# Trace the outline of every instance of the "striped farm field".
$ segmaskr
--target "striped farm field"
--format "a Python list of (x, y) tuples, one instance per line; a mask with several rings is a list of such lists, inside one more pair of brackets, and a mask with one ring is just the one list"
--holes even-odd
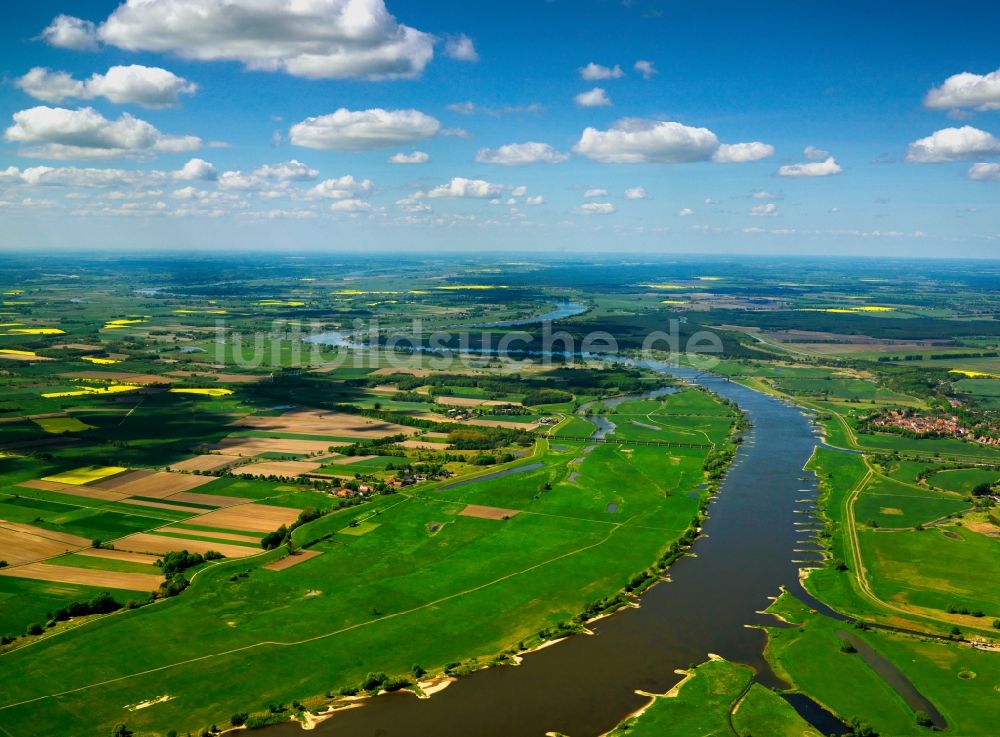
[(131, 496), (159, 498), (167, 497), (177, 493), (189, 491), (212, 481), (212, 477), (167, 472), (133, 471), (132, 473), (95, 485), (99, 488)]
[(297, 476), (302, 474), (314, 472), (322, 466), (320, 462), (300, 461), (265, 461), (240, 467), (234, 473), (238, 475), (255, 476)]
[(47, 537), (48, 531), (30, 526), (0, 521), (0, 560), (4, 560), (12, 567), (20, 564), (43, 559), (90, 544), (87, 540), (80, 538), (73, 542), (67, 542), (68, 535), (62, 539)]
[(177, 471), (211, 471), (220, 469), (230, 465), (240, 460), (240, 456), (236, 455), (210, 454), (204, 454), (195, 456), (173, 464), (172, 463), (168, 470)]
[(294, 508), (280, 507), (262, 504), (247, 504), (214, 511), (198, 517), (198, 524), (202, 525), (239, 531), (256, 532), (264, 533), (272, 531), (283, 525), (289, 525), (297, 519), (300, 510)]
[(30, 480), (22, 482), (19, 486), (36, 490), (56, 492), (86, 498), (107, 501), (116, 501), (124, 499), (126, 495), (89, 486), (82, 486), (45, 480)]
[(116, 541), (116, 548), (133, 552), (161, 555), (182, 550), (202, 554), (212, 551), (218, 552), (229, 558), (235, 558), (244, 557), (261, 552), (261, 548), (228, 543), (223, 543), (147, 533), (138, 533)]
[(104, 588), (111, 588), (138, 591), (154, 591), (163, 580), (162, 574), (130, 573), (64, 566), (45, 563), (30, 563), (25, 565), (0, 569), (0, 576), (9, 576), (34, 580), (85, 585)]
[(78, 555), (142, 564), (153, 564), (156, 558), (148, 555), (104, 548), (92, 548), (79, 551)]

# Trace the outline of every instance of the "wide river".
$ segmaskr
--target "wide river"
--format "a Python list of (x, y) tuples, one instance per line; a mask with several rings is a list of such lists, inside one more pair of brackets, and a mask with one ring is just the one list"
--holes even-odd
[[(783, 586), (811, 601), (798, 584), (798, 568), (819, 559), (808, 502), (816, 496), (816, 478), (802, 470), (817, 443), (812, 423), (799, 409), (769, 395), (692, 370), (644, 361), (641, 366), (704, 386), (736, 402), (748, 415), (753, 426), (709, 511), (703, 535), (694, 545), (694, 556), (684, 557), (669, 569), (670, 580), (647, 590), (638, 608), (628, 608), (593, 624), (594, 636), (578, 635), (524, 657), (520, 665), (489, 668), (464, 677), (427, 700), (405, 693), (394, 693), (367, 700), (362, 707), (342, 711), (316, 728), (314, 734), (331, 737), (540, 737), (552, 731), (576, 737), (599, 736), (649, 700), (635, 691), (664, 693), (681, 678), (674, 671), (704, 661), (710, 652), (755, 667), (758, 681), (766, 685), (785, 686), (763, 660), (764, 632), (746, 625), (777, 623), (761, 613)], [(795, 703), (825, 732), (834, 726), (807, 703)], [(298, 724), (285, 724), (265, 730), (269, 737), (301, 735)]]

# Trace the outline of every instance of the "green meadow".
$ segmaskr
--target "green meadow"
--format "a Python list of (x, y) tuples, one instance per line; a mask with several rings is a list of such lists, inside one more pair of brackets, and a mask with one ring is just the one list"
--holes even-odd
[[(566, 623), (589, 605), (622, 589), (632, 576), (647, 569), (671, 542), (687, 531), (707, 491), (697, 491), (706, 450), (604, 445), (585, 453), (586, 443), (571, 442), (557, 450), (543, 446), (539, 469), (452, 487), (445, 483), (377, 498), (363, 506), (336, 511), (296, 530), (295, 539), (320, 555), (278, 572), (260, 568), (277, 553), (213, 564), (199, 571), (184, 594), (135, 611), (118, 613), (6, 654), (1, 702), (14, 705), (2, 710), (4, 726), (12, 735), (66, 730), (80, 709), (88, 712), (93, 734), (102, 735), (122, 719), (121, 705), (169, 696), (169, 700), (127, 715), (130, 728), (158, 732), (201, 729), (236, 712), (265, 710), (269, 704), (318, 699), (359, 682), (373, 669), (402, 676), (417, 662), (433, 675), (454, 661), (485, 665), (499, 652), (538, 642), (539, 631)], [(693, 390), (678, 405), (696, 406), (711, 417), (704, 430), (715, 444), (726, 443), (730, 422), (725, 406)], [(220, 479), (199, 490), (240, 495), (261, 487), (260, 481)], [(508, 519), (485, 519), (461, 514), (467, 503), (508, 509)], [(657, 437), (668, 440), (687, 435), (664, 427)], [(114, 645), (121, 641), (132, 643), (126, 651)]]

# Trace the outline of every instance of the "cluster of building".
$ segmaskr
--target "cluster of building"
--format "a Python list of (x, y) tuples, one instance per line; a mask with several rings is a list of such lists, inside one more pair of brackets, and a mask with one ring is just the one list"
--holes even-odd
[(962, 426), (958, 417), (951, 415), (917, 415), (910, 410), (889, 410), (867, 420), (870, 429), (888, 431), (902, 431), (912, 433), (919, 436), (928, 436), (962, 438), (966, 438), (970, 436), (969, 430)]

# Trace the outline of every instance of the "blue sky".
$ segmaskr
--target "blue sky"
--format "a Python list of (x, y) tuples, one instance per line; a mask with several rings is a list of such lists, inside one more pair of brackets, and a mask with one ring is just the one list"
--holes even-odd
[[(569, 0), (484, 3), (401, 0), (253, 0), (149, 0), (139, 3), (37, 1), (6, 6), (0, 36), (4, 82), (0, 152), (0, 247), (283, 248), (627, 251), (991, 257), (1000, 252), (1000, 7), (985, 3), (777, 3), (714, 2)], [(422, 163), (389, 163), (399, 153)]]

